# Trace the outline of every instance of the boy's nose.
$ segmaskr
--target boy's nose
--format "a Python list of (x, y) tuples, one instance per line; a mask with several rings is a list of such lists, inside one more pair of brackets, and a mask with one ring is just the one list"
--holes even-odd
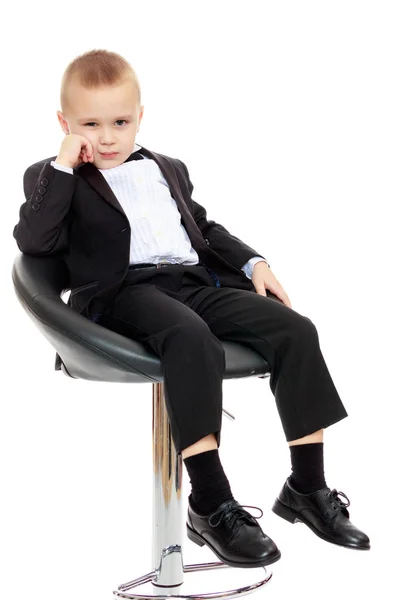
[(101, 136), (99, 139), (99, 143), (100, 147), (103, 147), (104, 149), (111, 148), (111, 147), (115, 141), (113, 137), (111, 136)]
[(115, 141), (113, 132), (111, 130), (103, 129), (99, 136), (99, 140), (101, 144), (107, 145), (110, 144)]

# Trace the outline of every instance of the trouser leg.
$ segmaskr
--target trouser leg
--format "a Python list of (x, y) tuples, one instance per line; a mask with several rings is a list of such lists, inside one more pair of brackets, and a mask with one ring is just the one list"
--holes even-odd
[(220, 443), (222, 412), (222, 383), (225, 366), (225, 353), (221, 342), (210, 330), (207, 324), (192, 310), (174, 298), (174, 291), (176, 284), (172, 278), (169, 282), (164, 273), (162, 278), (157, 277), (158, 283), (163, 283), (163, 287), (143, 283), (125, 286), (117, 296), (109, 311), (98, 321), (101, 325), (142, 343), (155, 352), (160, 358), (163, 368), (166, 405), (171, 427), (171, 432), (177, 452), (179, 452), (211, 433), (215, 434), (219, 448)]
[(301, 315), (294, 310), (273, 299), (248, 291), (231, 288), (201, 288), (194, 294), (182, 288), (181, 299), (206, 321), (212, 332), (221, 340), (228, 340), (246, 345), (260, 353), (271, 366), (270, 388), (275, 397), (276, 404), (287, 441), (292, 441), (329, 426), (348, 416), (334, 384), (321, 351), (317, 329), (309, 318)]

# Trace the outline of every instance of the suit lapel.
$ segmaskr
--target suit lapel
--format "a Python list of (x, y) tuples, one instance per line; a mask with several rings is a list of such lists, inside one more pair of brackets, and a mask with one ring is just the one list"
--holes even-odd
[[(184, 224), (194, 248), (198, 251), (207, 250), (208, 247), (199, 228), (195, 222), (193, 217), (184, 200), (174, 168), (171, 163), (166, 157), (150, 151), (142, 146), (139, 153), (149, 158), (154, 160), (159, 167), (168, 184), (172, 196), (176, 202)], [(84, 179), (97, 191), (100, 196), (112, 206), (124, 215), (126, 215), (121, 205), (106, 180), (92, 163), (82, 163), (76, 170), (77, 174)]]

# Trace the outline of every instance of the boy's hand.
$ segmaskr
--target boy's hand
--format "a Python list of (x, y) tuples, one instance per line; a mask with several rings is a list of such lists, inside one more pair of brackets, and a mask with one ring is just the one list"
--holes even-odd
[(93, 162), (93, 149), (91, 144), (87, 138), (78, 134), (67, 134), (65, 137), (61, 145), (59, 153), (55, 161), (57, 163), (71, 168), (75, 168), (79, 164), (83, 162)]
[(292, 308), (290, 301), (286, 293), (270, 269), (265, 261), (259, 261), (254, 265), (251, 279), (255, 288), (257, 293), (263, 296), (267, 296), (265, 289), (269, 290), (284, 302), (284, 304), (290, 308)]

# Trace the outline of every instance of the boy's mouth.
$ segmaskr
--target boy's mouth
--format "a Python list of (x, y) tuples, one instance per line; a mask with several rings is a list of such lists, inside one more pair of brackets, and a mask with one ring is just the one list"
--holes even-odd
[(108, 158), (116, 156), (118, 154), (117, 152), (109, 153), (101, 153), (100, 151), (100, 155), (106, 158)]

